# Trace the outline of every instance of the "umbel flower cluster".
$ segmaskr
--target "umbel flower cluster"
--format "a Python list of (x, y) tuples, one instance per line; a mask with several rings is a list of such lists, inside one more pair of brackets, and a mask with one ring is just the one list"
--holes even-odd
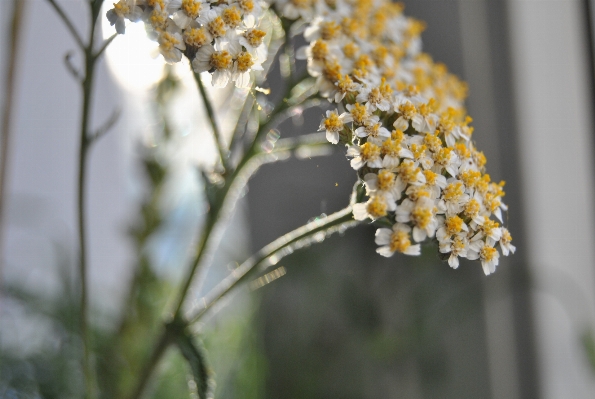
[[(459, 258), (480, 259), (486, 275), (495, 271), (501, 253), (506, 256), (515, 251), (509, 231), (501, 225), (506, 207), (502, 201), (504, 182), (494, 183), (485, 171), (486, 158), (472, 143), (473, 126), (463, 103), (467, 95), (467, 85), (422, 51), (421, 34), (425, 27), (422, 22), (404, 16), (402, 4), (384, 0), (269, 0), (277, 14), (289, 21), (299, 20), (305, 23), (304, 38), (309, 44), (297, 50), (296, 58), (306, 60), (309, 74), (316, 78), (318, 93), (337, 105), (327, 112), (320, 125), (330, 143), (345, 143), (352, 165), (365, 185), (368, 201), (353, 206), (355, 220), (371, 220), (382, 226), (376, 233), (377, 253), (389, 257), (396, 252), (419, 256), (421, 242), (437, 239), (440, 251), (453, 269), (459, 267)], [(166, 61), (179, 62), (183, 54), (190, 58), (195, 73), (210, 71), (213, 85), (223, 87), (233, 80), (239, 88), (250, 85), (250, 70), (259, 70), (266, 57), (264, 31), (257, 28), (266, 5), (253, 0), (120, 0), (106, 15), (119, 33), (124, 33), (126, 19), (133, 21), (142, 20), (148, 25)]]
[(267, 51), (263, 41), (266, 32), (257, 28), (263, 10), (258, 0), (236, 0), (210, 3), (206, 0), (119, 0), (107, 14), (107, 18), (120, 34), (125, 34), (125, 20), (144, 22), (150, 31), (150, 36), (159, 43), (159, 49), (167, 63), (175, 63), (181, 61), (183, 53), (191, 61), (193, 70), (197, 73), (211, 70), (213, 86), (223, 87), (233, 80), (238, 87), (247, 87), (250, 82), (250, 70), (262, 70), (261, 64), (266, 60)]
[(506, 207), (502, 201), (504, 182), (494, 183), (485, 172), (486, 157), (471, 142), (473, 129), (463, 103), (467, 92), (466, 85), (421, 51), (420, 33), (425, 29), (423, 23), (403, 15), (403, 5), (385, 0), (291, 1), (277, 4), (288, 15), (305, 17), (317, 15), (305, 31), (304, 37), (310, 44), (299, 51), (299, 55), (307, 59), (309, 73), (317, 78), (321, 95), (336, 103), (337, 109), (328, 111), (320, 126), (331, 143), (346, 143), (351, 164), (365, 184), (368, 200), (354, 206), (354, 217), (358, 220), (370, 219), (384, 226), (376, 231), (377, 253), (388, 257), (397, 252), (412, 255), (420, 255), (420, 243), (435, 237), (450, 266), (457, 269), (460, 258), (480, 259), (486, 275), (494, 272), (499, 260), (498, 244), (504, 256), (515, 251), (509, 231), (500, 225)]

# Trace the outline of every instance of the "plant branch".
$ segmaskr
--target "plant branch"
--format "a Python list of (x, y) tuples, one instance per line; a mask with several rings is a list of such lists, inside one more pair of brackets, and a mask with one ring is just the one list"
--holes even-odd
[(72, 57), (73, 53), (70, 51), (65, 54), (64, 58), (64, 62), (67, 69), (79, 83), (82, 83), (83, 79), (83, 78), (80, 73), (77, 69), (72, 62)]
[(208, 118), (210, 123), (214, 138), (221, 160), (221, 162), (224, 168), (227, 169), (229, 159), (228, 156), (227, 151), (224, 147), (222, 140), (221, 134), (217, 125), (215, 113), (210, 100), (207, 94), (199, 73), (193, 72), (194, 77), (197, 83), (204, 105), (206, 109)]
[[(310, 239), (321, 233), (326, 236), (336, 231), (339, 231), (356, 226), (359, 222), (353, 220), (351, 205), (342, 210), (334, 213), (324, 218), (319, 218), (277, 239), (266, 246), (245, 261), (206, 295), (196, 302), (195, 313), (188, 317), (189, 323), (193, 323), (197, 321), (219, 300), (226, 295), (235, 287), (251, 276), (263, 262), (275, 255), (279, 255), (277, 261), (284, 256), (304, 246), (305, 243), (311, 243)], [(280, 252), (285, 249), (290, 249), (283, 254)]]
[[(47, 0), (53, 7), (62, 20), (74, 39), (81, 50), (85, 50), (86, 47), (80, 35), (74, 26), (71, 21), (62, 8), (55, 0)], [(91, 24), (95, 25), (94, 23)]]
[(2, 99), (3, 103), (0, 145), (0, 293), (2, 288), (2, 272), (4, 261), (4, 253), (2, 245), (2, 239), (4, 231), (5, 209), (6, 194), (5, 190), (6, 186), (12, 119), (12, 115), (17, 69), (17, 60), (20, 48), (19, 44), (21, 33), (22, 22), (26, 1), (24, 0), (13, 0), (12, 18), (7, 45), (7, 66), (4, 78), (4, 93)]
[(103, 43), (99, 49), (94, 55), (94, 58), (99, 58), (107, 48), (119, 34), (115, 33), (103, 42)]
[(90, 142), (94, 142), (94, 141), (99, 139), (104, 136), (108, 132), (109, 132), (118, 121), (121, 114), (121, 110), (117, 107), (112, 113), (108, 119), (96, 130), (94, 134), (89, 137)]

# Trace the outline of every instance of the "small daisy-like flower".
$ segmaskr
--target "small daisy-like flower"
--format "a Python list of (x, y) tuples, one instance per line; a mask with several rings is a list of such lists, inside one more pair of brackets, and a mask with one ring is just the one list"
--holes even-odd
[(210, 9), (200, 15), (196, 20), (199, 23), (207, 28), (207, 30), (213, 38), (217, 38), (221, 37), (225, 35), (228, 29), (226, 23), (216, 10)]
[(349, 146), (347, 152), (347, 156), (354, 157), (351, 161), (351, 165), (353, 169), (358, 170), (366, 164), (370, 167), (374, 168), (378, 168), (382, 167), (381, 151), (379, 146), (373, 143), (367, 142), (360, 146), (357, 145)]
[(420, 242), (426, 239), (426, 237), (433, 237), (438, 226), (438, 220), (435, 216), (437, 210), (433, 200), (426, 197), (421, 197), (418, 201), (414, 202), (405, 198), (396, 211), (396, 221), (402, 223), (407, 223), (411, 222), (414, 225), (413, 230), (413, 237), (415, 241)]
[(401, 194), (396, 183), (396, 175), (392, 172), (383, 168), (377, 173), (369, 173), (364, 176), (364, 181), (367, 187), (368, 193), (372, 193), (377, 196), (384, 196), (389, 201), (395, 201), (400, 200)]
[(486, 276), (494, 272), (499, 262), (499, 253), (496, 248), (489, 244), (481, 240), (476, 240), (469, 243), (469, 249), (467, 253), (467, 259), (472, 260), (480, 259), (481, 261), (483, 270)]
[(111, 25), (115, 26), (117, 34), (125, 34), (125, 19), (127, 19), (134, 22), (140, 20), (142, 17), (142, 9), (136, 5), (136, 0), (121, 0), (117, 3), (114, 3), (114, 8), (106, 12), (106, 16)]
[(197, 52), (193, 61), (192, 66), (195, 72), (199, 73), (213, 69), (212, 85), (216, 87), (223, 87), (227, 85), (231, 77), (232, 68), (234, 64), (231, 54), (227, 50), (220, 51), (216, 51), (214, 47), (210, 44), (201, 47)]
[(358, 203), (353, 206), (353, 214), (355, 220), (364, 220), (369, 218), (373, 220), (386, 216), (390, 212), (394, 211), (396, 207), (395, 201), (387, 201), (386, 197), (380, 196), (373, 196), (365, 203)]
[(205, 1), (199, 0), (181, 0), (180, 5), (181, 9), (173, 13), (172, 18), (176, 25), (182, 29), (186, 29), (199, 15), (205, 6), (204, 5)]
[(442, 198), (440, 202), (440, 206), (445, 210), (447, 215), (452, 215), (460, 213), (463, 209), (464, 205), (470, 200), (469, 195), (465, 193), (465, 188), (464, 184), (460, 181), (453, 178), (447, 179), (447, 185), (442, 191)]
[(348, 104), (346, 107), (351, 116), (351, 117), (355, 125), (361, 126), (365, 125), (372, 116), (370, 108), (367, 104), (361, 104), (356, 102), (355, 104)]
[(368, 141), (373, 143), (377, 145), (381, 145), (385, 140), (391, 136), (391, 133), (379, 122), (379, 118), (377, 115), (373, 115), (366, 121), (365, 125), (358, 128), (354, 132), (356, 136), (361, 138), (368, 137)]
[(261, 64), (256, 62), (255, 58), (249, 52), (241, 51), (238, 55), (234, 63), (232, 75), (231, 80), (236, 82), (236, 87), (242, 88), (249, 87), (250, 83), (250, 70), (263, 70)]
[(183, 38), (181, 34), (177, 32), (174, 33), (166, 31), (160, 33), (158, 37), (159, 48), (160, 52), (163, 56), (166, 62), (170, 63), (175, 63), (180, 61), (182, 57), (182, 51), (186, 49), (185, 43)]
[(501, 249), (504, 256), (508, 256), (510, 252), (511, 253), (514, 254), (516, 250), (515, 246), (511, 244), (512, 238), (510, 232), (505, 228), (501, 228), (501, 233), (502, 233), (500, 241), (499, 241)]
[(376, 244), (381, 246), (376, 251), (381, 255), (387, 257), (391, 257), (396, 251), (404, 254), (418, 256), (421, 252), (421, 248), (420, 244), (412, 245), (410, 237), (411, 227), (405, 224), (397, 223), (393, 225), (392, 229), (385, 228), (381, 228), (376, 231), (375, 242)]
[(382, 111), (388, 111), (391, 105), (387, 98), (383, 94), (380, 89), (380, 87), (368, 87), (366, 86), (361, 89), (357, 97), (356, 96), (356, 101), (369, 104), (370, 109), (372, 112), (378, 109)]
[(448, 263), (453, 269), (457, 269), (459, 266), (459, 257), (466, 257), (469, 249), (469, 243), (467, 239), (464, 235), (455, 235), (452, 239), (448, 238), (440, 243), (439, 250), (442, 253), (450, 253)]
[(351, 122), (351, 115), (347, 113), (342, 113), (340, 116), (336, 110), (327, 110), (326, 113), (326, 118), (322, 120), (322, 121), (319, 127), (319, 131), (324, 130), (326, 131), (326, 137), (329, 142), (333, 144), (339, 143), (340, 133), (344, 128), (345, 123)]

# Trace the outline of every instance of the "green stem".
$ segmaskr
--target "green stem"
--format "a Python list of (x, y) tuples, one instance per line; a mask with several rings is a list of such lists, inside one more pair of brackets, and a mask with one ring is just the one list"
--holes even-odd
[(353, 227), (359, 223), (354, 221), (352, 215), (352, 208), (351, 205), (342, 210), (334, 213), (322, 219), (317, 219), (280, 237), (263, 248), (244, 262), (227, 277), (223, 280), (204, 297), (198, 301), (199, 308), (195, 314), (188, 318), (190, 324), (199, 320), (213, 305), (237, 286), (251, 276), (260, 264), (283, 249), (295, 245), (305, 239), (312, 237), (318, 233), (322, 232), (326, 234), (334, 232), (331, 228), (342, 225), (346, 228)]
[(216, 119), (215, 113), (210, 100), (201, 79), (200, 74), (193, 72), (194, 77), (197, 83), (204, 105), (206, 109), (208, 118), (212, 129), (214, 138), (221, 160), (221, 162), (224, 168), (227, 169), (228, 163), (228, 157), (227, 152), (222, 142), (222, 138), (217, 124)]
[(2, 288), (2, 272), (5, 259), (3, 243), (5, 212), (5, 205), (7, 195), (5, 191), (6, 187), (7, 173), (13, 109), (15, 88), (17, 69), (17, 60), (20, 48), (19, 43), (22, 31), (22, 23), (26, 0), (13, 0), (12, 19), (10, 29), (8, 36), (6, 57), (7, 65), (4, 81), (5, 90), (2, 99), (3, 112), (1, 125), (0, 152), (0, 291)]
[[(57, 4), (55, 0), (47, 0), (53, 7), (62, 20), (65, 25), (70, 32), (72, 36), (81, 50), (86, 50), (86, 46), (83, 42), (81, 37), (71, 21), (61, 7)], [(94, 25), (94, 23), (91, 24)]]
[(147, 362), (140, 375), (140, 377), (129, 399), (139, 399), (143, 393), (146, 386), (155, 368), (168, 347), (171, 343), (171, 337), (167, 328), (168, 327), (164, 327), (154, 347), (148, 362)]

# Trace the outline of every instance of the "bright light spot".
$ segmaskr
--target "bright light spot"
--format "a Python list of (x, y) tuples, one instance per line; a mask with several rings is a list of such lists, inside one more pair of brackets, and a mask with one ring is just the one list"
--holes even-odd
[[(125, 34), (117, 36), (107, 49), (105, 55), (108, 66), (118, 82), (125, 88), (132, 91), (145, 90), (152, 86), (162, 78), (165, 61), (159, 53), (158, 44), (148, 38), (143, 22), (135, 23), (127, 22)], [(115, 28), (109, 24), (105, 16), (102, 20), (102, 28), (104, 40), (108, 38), (115, 33)], [(111, 6), (111, 2), (105, 2), (103, 16)]]

